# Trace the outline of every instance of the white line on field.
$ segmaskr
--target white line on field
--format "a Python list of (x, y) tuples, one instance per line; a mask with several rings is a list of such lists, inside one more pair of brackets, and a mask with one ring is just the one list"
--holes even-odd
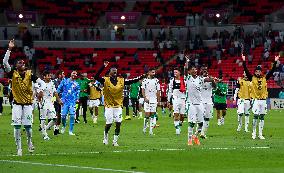
[[(164, 149), (146, 149), (128, 150), (121, 150), (105, 151), (101, 152), (99, 151), (81, 152), (74, 152), (68, 153), (64, 152), (58, 153), (47, 153), (29, 154), (25, 154), (28, 156), (41, 156), (58, 155), (72, 155), (89, 154), (94, 154), (111, 153), (119, 153), (136, 152), (145, 152), (162, 151), (186, 151), (187, 149), (170, 148), (166, 148)], [(206, 150), (229, 150), (246, 149), (270, 149), (270, 147), (262, 146), (264, 147), (208, 147), (210, 148), (203, 147), (199, 149)], [(18, 156), (16, 155), (0, 155), (1, 156), (11, 157), (12, 156)]]
[(34, 165), (45, 166), (62, 167), (69, 168), (86, 169), (92, 170), (109, 171), (116, 172), (133, 173), (144, 173), (142, 172), (131, 171), (125, 170), (114, 169), (106, 168), (100, 168), (84, 166), (69, 165), (57, 164), (50, 164), (46, 163), (32, 162), (23, 161), (7, 160), (0, 160), (0, 162), (7, 163), (16, 163), (23, 164)]

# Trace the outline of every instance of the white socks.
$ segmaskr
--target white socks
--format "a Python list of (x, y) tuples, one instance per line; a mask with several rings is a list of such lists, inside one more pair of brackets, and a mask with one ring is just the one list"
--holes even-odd
[(17, 148), (17, 150), (22, 149), (21, 136), (21, 129), (15, 129), (14, 127), (14, 133), (15, 141)]

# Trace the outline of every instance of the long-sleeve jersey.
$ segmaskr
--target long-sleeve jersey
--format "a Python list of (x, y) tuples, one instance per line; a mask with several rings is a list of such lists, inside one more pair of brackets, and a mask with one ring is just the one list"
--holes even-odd
[(63, 103), (66, 104), (73, 104), (75, 105), (77, 100), (79, 99), (80, 87), (78, 83), (74, 80), (69, 79), (71, 78), (65, 78), (67, 79), (63, 79), (57, 89), (57, 93), (61, 93), (61, 98)]

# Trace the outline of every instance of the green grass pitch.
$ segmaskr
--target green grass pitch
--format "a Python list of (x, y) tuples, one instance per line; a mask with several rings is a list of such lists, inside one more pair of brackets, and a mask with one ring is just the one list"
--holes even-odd
[[(155, 136), (143, 135), (142, 130), (143, 120), (139, 120), (135, 118), (129, 121), (123, 121), (119, 143), (120, 147), (106, 146), (102, 144), (104, 125), (104, 119), (101, 111), (98, 124), (94, 125), (88, 112), (88, 118), (89, 122), (86, 124), (81, 123), (75, 125), (75, 131), (76, 136), (70, 136), (66, 133), (58, 136), (53, 136), (52, 131), (48, 131), (51, 141), (44, 141), (38, 129), (39, 122), (37, 116), (34, 116), (33, 135), (33, 141), (35, 148), (33, 156), (27, 152), (26, 136), (25, 132), (22, 133), (23, 157), (12, 156), (16, 153), (16, 149), (13, 136), (13, 128), (10, 124), (11, 121), (10, 108), (4, 106), (4, 113), (0, 118), (0, 173), (13, 173), (20, 172), (43, 173), (56, 172), (60, 173), (115, 172), (169, 172), (212, 173), (218, 172), (225, 173), (254, 172), (258, 173), (271, 172), (279, 173), (284, 172), (284, 111), (271, 110), (266, 117), (264, 131), (265, 140), (251, 140), (251, 133), (237, 132), (237, 118), (235, 109), (229, 109), (224, 126), (218, 127), (214, 111), (214, 117), (211, 121), (206, 140), (201, 140), (201, 146), (195, 146), (191, 147), (187, 146), (187, 122), (182, 127), (182, 134), (176, 137), (172, 119), (167, 116), (163, 116), (159, 108), (159, 121), (160, 127), (154, 130)], [(113, 137), (114, 129), (114, 125), (110, 132), (110, 144)]]

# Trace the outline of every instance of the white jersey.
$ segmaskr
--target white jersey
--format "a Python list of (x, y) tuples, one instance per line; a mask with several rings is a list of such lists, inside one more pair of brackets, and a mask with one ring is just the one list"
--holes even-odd
[(184, 99), (186, 95), (185, 96), (185, 92), (181, 92), (180, 89), (180, 80), (175, 80), (173, 77), (170, 81), (168, 89), (168, 100), (169, 102), (171, 97), (176, 98), (180, 98)]
[(52, 102), (53, 97), (55, 92), (56, 92), (56, 89), (54, 84), (51, 80), (49, 83), (46, 83), (46, 86), (43, 91), (43, 100), (47, 101), (48, 102)]
[(201, 92), (204, 82), (204, 78), (200, 76), (198, 76), (195, 78), (194, 78), (190, 75), (189, 75), (186, 80), (186, 102), (191, 104), (195, 104), (197, 105), (202, 104), (202, 97)]
[(202, 102), (205, 103), (213, 103), (212, 100), (212, 91), (213, 89), (212, 82), (205, 82), (204, 81), (203, 86), (201, 90)]
[(156, 103), (157, 101), (157, 92), (161, 91), (160, 90), (160, 86), (159, 81), (157, 78), (150, 79), (148, 78), (144, 78), (146, 79), (143, 79), (141, 86), (141, 88), (145, 90), (145, 96), (149, 101), (151, 103)]

